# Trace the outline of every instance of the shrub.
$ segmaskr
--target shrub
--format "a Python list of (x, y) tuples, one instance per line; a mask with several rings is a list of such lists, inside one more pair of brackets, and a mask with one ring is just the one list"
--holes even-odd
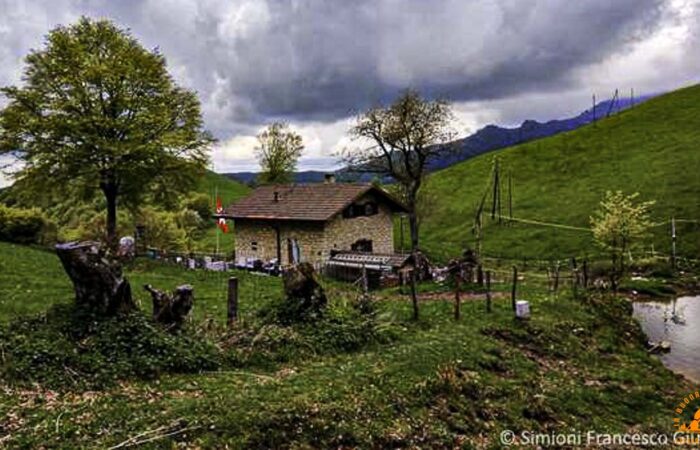
[(37, 208), (26, 209), (10, 207), (0, 204), (0, 240), (25, 244), (38, 244), (50, 242), (55, 232), (55, 227)]
[(144, 239), (146, 246), (170, 250), (178, 250), (184, 248), (187, 241), (187, 236), (184, 230), (178, 226), (178, 217), (177, 213), (173, 212), (160, 211), (152, 207), (144, 207), (139, 214), (139, 221), (145, 228), (145, 234)]
[(196, 212), (199, 217), (204, 223), (208, 223), (211, 218), (213, 213), (210, 199), (208, 195), (201, 193), (194, 193), (183, 201), (182, 207)]
[(2, 378), (16, 384), (27, 384), (37, 382), (53, 388), (97, 388), (110, 386), (119, 380), (135, 378), (148, 379), (156, 378), (162, 373), (190, 373), (217, 369), (220, 364), (220, 354), (215, 346), (186, 330), (173, 334), (166, 332), (139, 312), (116, 318), (103, 318), (95, 316), (72, 305), (56, 305), (43, 315), (27, 318), (20, 318), (0, 328), (0, 348), (5, 356), (0, 366), (0, 374)]

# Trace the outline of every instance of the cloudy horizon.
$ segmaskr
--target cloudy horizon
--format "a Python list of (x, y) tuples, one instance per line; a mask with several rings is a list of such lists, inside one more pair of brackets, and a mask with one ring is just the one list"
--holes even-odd
[[(108, 19), (127, 29), (148, 48), (158, 47), (167, 59), (169, 69), (178, 83), (199, 93), (206, 126), (219, 141), (212, 151), (213, 169), (218, 172), (251, 171), (258, 169), (253, 153), (257, 132), (272, 120), (285, 120), (302, 135), (306, 148), (299, 170), (327, 170), (338, 166), (332, 155), (352, 144), (346, 135), (355, 113), (377, 103), (386, 103), (406, 88), (415, 88), (428, 97), (444, 97), (453, 103), (457, 119), (455, 128), (462, 137), (490, 123), (512, 127), (527, 119), (546, 120), (575, 115), (590, 106), (592, 93), (602, 100), (610, 97), (616, 88), (627, 94), (632, 87), (637, 95), (660, 93), (697, 82), (700, 65), (700, 9), (696, 0), (592, 0), (574, 3), (561, 0), (522, 1), (502, 0), (467, 2), (446, 0), (437, 2), (387, 0), (350, 2), (260, 1), (131, 0), (122, 2), (71, 0), (35, 1), (0, 1), (0, 85), (20, 84), (24, 57), (31, 48), (41, 48), (44, 36), (57, 25), (74, 23), (81, 15)], [(0, 176), (0, 186), (8, 182)]]

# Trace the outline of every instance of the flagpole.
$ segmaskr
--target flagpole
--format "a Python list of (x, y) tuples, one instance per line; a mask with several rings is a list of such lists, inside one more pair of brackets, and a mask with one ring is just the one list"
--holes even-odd
[[(216, 255), (218, 258), (219, 252), (219, 245), (220, 234), (219, 219), (217, 216), (216, 229)], [(216, 186), (215, 189), (215, 202), (218, 202), (218, 186)], [(214, 203), (217, 204), (219, 203)]]

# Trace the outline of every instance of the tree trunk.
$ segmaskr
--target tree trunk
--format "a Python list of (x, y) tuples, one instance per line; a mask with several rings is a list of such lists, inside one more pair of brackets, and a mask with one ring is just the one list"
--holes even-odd
[(460, 305), (461, 301), (460, 297), (461, 283), (461, 276), (457, 275), (455, 278), (455, 297), (454, 312), (454, 316), (455, 320), (459, 320), (461, 315), (460, 310)]
[(411, 252), (415, 252), (419, 246), (419, 226), (417, 212), (417, 196), (420, 185), (417, 185), (410, 188), (407, 198), (408, 205), (407, 206), (409, 211), (408, 215), (411, 244)]
[(98, 242), (73, 242), (56, 245), (56, 252), (74, 286), (76, 304), (102, 315), (111, 316), (136, 310), (136, 306), (132, 298), (130, 285), (127, 279), (123, 277), (120, 265), (107, 259)]
[(116, 229), (117, 221), (117, 201), (118, 187), (116, 182), (112, 180), (108, 180), (100, 183), (100, 187), (104, 194), (107, 206), (106, 232), (107, 244), (111, 250), (115, 250), (117, 246), (117, 233)]
[(416, 275), (417, 267), (415, 267), (411, 270), (410, 283), (411, 295), (412, 299), (413, 313), (413, 320), (417, 321), (419, 318), (419, 310), (417, 294), (416, 287)]
[(152, 316), (154, 321), (160, 323), (170, 330), (177, 330), (181, 327), (193, 306), (194, 301), (193, 286), (185, 284), (177, 287), (172, 295), (154, 288), (150, 285), (145, 285), (144, 289), (148, 291), (152, 296), (153, 308)]

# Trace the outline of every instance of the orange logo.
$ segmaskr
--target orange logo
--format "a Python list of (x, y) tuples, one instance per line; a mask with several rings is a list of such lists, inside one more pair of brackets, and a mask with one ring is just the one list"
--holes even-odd
[[(673, 420), (674, 426), (679, 432), (694, 433), (700, 433), (700, 392), (694, 392), (685, 397), (678, 405), (675, 410), (676, 416)], [(691, 413), (695, 410), (694, 414)]]

